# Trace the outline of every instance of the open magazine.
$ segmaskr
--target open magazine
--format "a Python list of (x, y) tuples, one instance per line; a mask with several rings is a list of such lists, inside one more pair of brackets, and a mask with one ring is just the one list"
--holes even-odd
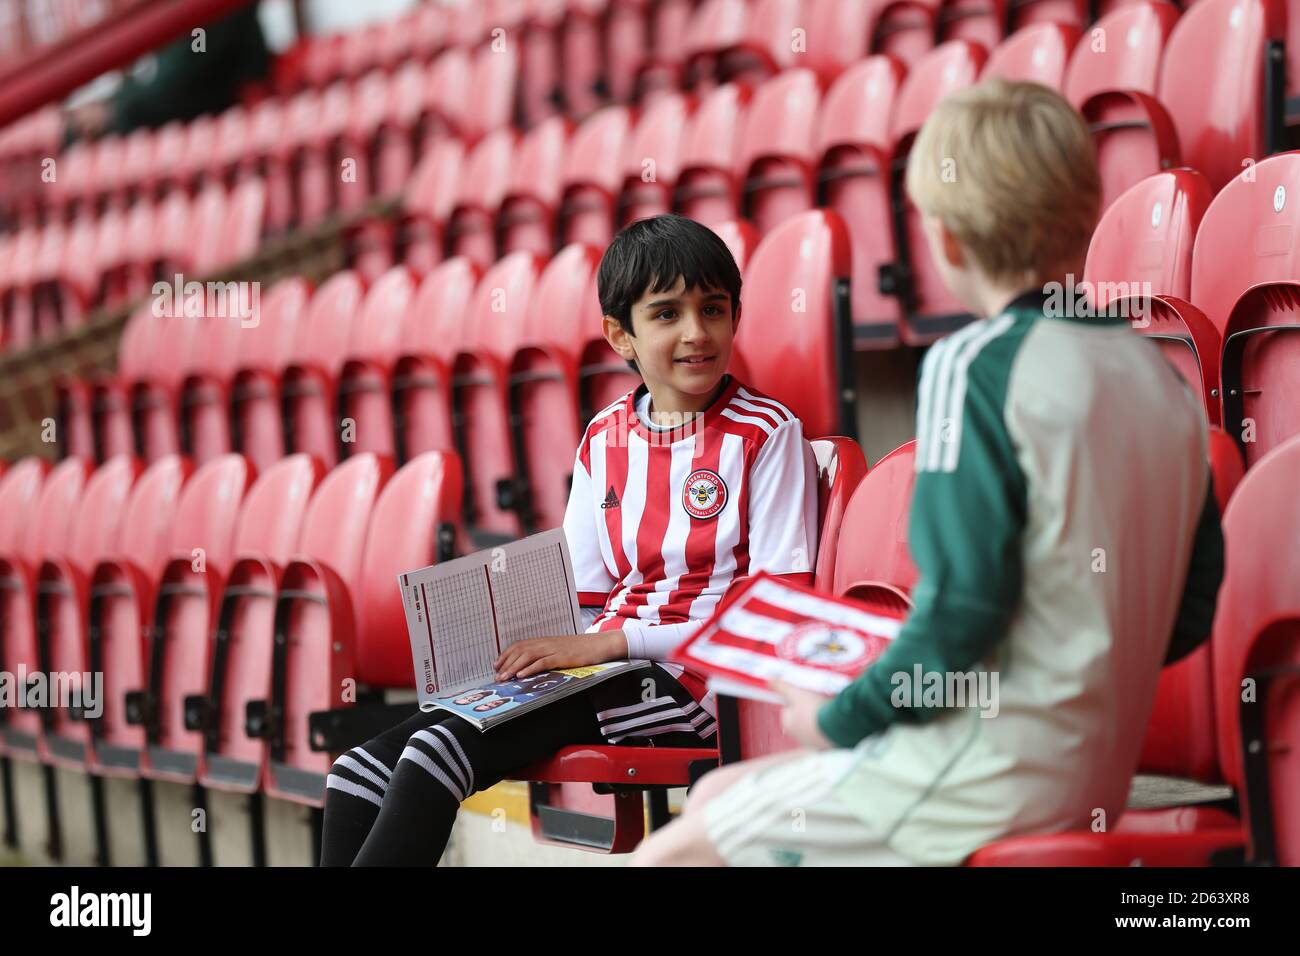
[(672, 655), (672, 659), (707, 677), (710, 688), (717, 693), (776, 703), (781, 699), (769, 689), (771, 682), (779, 680), (826, 695), (836, 694), (870, 665), (897, 634), (907, 612), (896, 608), (833, 597), (760, 571), (732, 588), (713, 617)]
[(446, 710), (484, 729), (591, 687), (621, 673), (648, 667), (649, 661), (625, 661), (546, 672), (497, 683), (493, 662), (514, 642), (535, 637), (578, 634), (580, 615), (567, 543), (562, 529), (552, 529), (512, 543), (398, 575), (411, 645), (420, 708), (424, 711)]

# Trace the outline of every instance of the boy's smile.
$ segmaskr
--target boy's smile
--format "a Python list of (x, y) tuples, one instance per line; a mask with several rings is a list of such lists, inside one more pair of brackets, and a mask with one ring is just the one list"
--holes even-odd
[(670, 289), (660, 292), (648, 291), (631, 307), (632, 336), (610, 317), (605, 318), (606, 338), (623, 358), (635, 361), (650, 393), (652, 413), (697, 412), (705, 410), (713, 400), (730, 361), (734, 334), (740, 314), (733, 314), (731, 296), (723, 290), (696, 288), (687, 290), (680, 276)]

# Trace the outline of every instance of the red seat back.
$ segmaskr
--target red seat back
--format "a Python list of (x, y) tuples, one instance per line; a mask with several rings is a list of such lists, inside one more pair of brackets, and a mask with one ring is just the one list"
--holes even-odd
[[(1155, 96), (1157, 89), (1160, 64), (1166, 43), (1179, 17), (1179, 8), (1165, 0), (1139, 0), (1121, 7), (1105, 15), (1077, 41), (1065, 74), (1063, 94), (1078, 109), (1093, 95), (1108, 90), (1132, 90)], [(1098, 43), (1099, 36), (1106, 38), (1106, 42)]]
[(620, 227), (635, 220), (671, 211), (673, 191), (681, 169), (681, 153), (685, 130), (696, 107), (694, 99), (678, 93), (671, 93), (663, 96), (641, 114), (627, 141), (616, 225)]
[[(1274, 676), (1270, 687), (1264, 687), (1263, 672), (1269, 668), (1295, 667), (1298, 657), (1294, 625), (1273, 625), (1276, 619), (1300, 609), (1300, 553), (1294, 545), (1300, 537), (1300, 503), (1295, 494), (1295, 475), (1300, 472), (1300, 439), (1300, 435), (1285, 441), (1247, 471), (1223, 515), (1227, 573), (1218, 596), (1212, 647), (1218, 750), (1224, 780), (1237, 787), (1243, 786), (1243, 748), (1240, 734), (1244, 718), (1269, 733), (1269, 745), (1263, 753), (1276, 787), (1288, 787), (1294, 796), (1296, 716), (1295, 676)], [(1296, 806), (1293, 799), (1276, 800), (1286, 791), (1273, 791), (1274, 825), (1289, 851), (1288, 866), (1297, 864)], [(1262, 715), (1249, 713), (1251, 707), (1268, 707)], [(1243, 683), (1247, 677), (1255, 679), (1252, 686)]]
[(255, 478), (255, 469), (243, 455), (232, 454), (218, 457), (196, 470), (184, 486), (168, 542), (172, 558), (183, 561), (198, 570), (196, 551), (202, 551), (202, 565), (223, 578), (234, 556), (234, 529), (246, 492)]
[[(913, 138), (936, 105), (949, 94), (972, 85), (982, 70), (986, 57), (983, 48), (963, 39), (941, 44), (916, 62), (899, 92), (894, 114), (893, 131), (899, 159), (906, 155)], [(895, 201), (907, 203), (903, 234), (894, 236), (896, 244), (906, 249), (911, 274), (912, 302), (901, 331), (904, 342), (915, 345), (931, 342), (969, 320), (967, 309), (947, 289), (930, 254), (917, 211), (904, 196), (902, 183), (900, 176), (894, 180)]]
[[(1221, 781), (1215, 714), (1212, 647), (1207, 643), (1161, 672), (1138, 766), (1142, 772), (1184, 777), (1210, 782)], [(1209, 434), (1210, 465), (1218, 513), (1223, 514), (1242, 476), (1241, 457), (1234, 443), (1219, 428), (1211, 427)]]
[(315, 491), (325, 474), (325, 468), (319, 460), (304, 454), (286, 456), (264, 471), (251, 486), (244, 498), (235, 527), (233, 548), (236, 558), (250, 554), (265, 558), (277, 565), (283, 565), (295, 550), (299, 540), (306, 511)]
[(29, 457), (21, 460), (9, 468), (0, 480), (0, 555), (15, 556), (30, 562), (36, 559), (35, 553), (26, 550), (27, 529), (34, 520), (42, 486), (50, 470), (49, 462), (41, 458)]
[(744, 274), (745, 303), (737, 346), (754, 387), (790, 407), (803, 421), (805, 435), (811, 438), (835, 434), (856, 435), (856, 416), (849, 362), (852, 350), (847, 288), (850, 265), (848, 239), (844, 224), (833, 211), (817, 210), (795, 216), (780, 225), (759, 244)]
[(192, 472), (192, 465), (181, 456), (171, 455), (162, 458), (150, 465), (135, 483), (123, 513), (121, 531), (115, 556), (129, 561), (139, 568), (150, 578), (156, 578), (169, 555), (169, 543), (175, 524), (181, 493)]
[(1013, 81), (1035, 82), (1057, 90), (1061, 90), (1069, 59), (1080, 37), (1079, 27), (1056, 22), (1039, 22), (1022, 28), (1002, 42), (990, 55), (981, 77), (999, 77)]
[(609, 106), (588, 117), (575, 131), (566, 157), (562, 176), (563, 194), (560, 229), (561, 243), (586, 242), (601, 246), (606, 245), (613, 235), (616, 198), (622, 185), (622, 167), (633, 120), (632, 113), (627, 107)]
[(66, 558), (76, 567), (88, 569), (96, 562), (110, 556), (116, 552), (123, 523), (124, 511), (133, 487), (142, 470), (141, 462), (130, 456), (115, 456), (99, 467), (86, 483), (70, 535)]
[(1008, 24), (1007, 0), (941, 0), (937, 14), (936, 39), (941, 43), (956, 39), (968, 40), (979, 44), (990, 51), (1002, 44)]
[(877, 279), (880, 266), (894, 261), (895, 249), (890, 223), (892, 214), (890, 161), (887, 153), (892, 142), (891, 121), (897, 96), (907, 71), (902, 62), (890, 56), (876, 54), (846, 69), (825, 96), (814, 141), (819, 159), (819, 204), (832, 208), (843, 217), (850, 233), (852, 262), (851, 309), (856, 331), (864, 347), (888, 348), (898, 344), (900, 311), (898, 299), (880, 292)]
[(521, 142), (498, 225), (503, 255), (518, 251), (530, 251), (542, 255), (548, 255), (554, 247), (555, 219), (560, 202), (563, 177), (572, 129), (572, 123), (564, 117), (555, 116), (541, 122), (527, 133)]
[(891, 54), (910, 67), (917, 63), (934, 48), (936, 31), (937, 5), (933, 0), (885, 0), (876, 7), (877, 14), (873, 27), (870, 52)]
[(814, 154), (814, 127), (821, 100), (821, 87), (817, 74), (807, 69), (789, 69), (767, 80), (756, 91), (747, 113), (740, 142), (737, 172), (743, 179), (743, 212), (764, 235), (784, 219), (815, 205)]
[(1266, 54), (1267, 41), (1285, 39), (1286, 7), (1284, 0), (1200, 0), (1183, 14), (1169, 37), (1162, 64), (1159, 92), (1176, 129), (1183, 162), (1203, 172), (1214, 189), (1219, 190), (1242, 171), (1243, 161), (1266, 155), (1270, 148), (1266, 143), (1267, 119), (1264, 115)]
[(336, 375), (346, 357), (349, 343), (365, 292), (361, 278), (356, 273), (346, 270), (333, 275), (316, 290), (301, 321), (298, 322), (291, 364), (318, 367), (330, 376)]
[(725, 84), (705, 96), (687, 126), (681, 148), (681, 167), (674, 198), (675, 211), (708, 225), (734, 218), (739, 214), (740, 199), (739, 184), (735, 172), (744, 115), (749, 106), (752, 94), (750, 87), (739, 84)]
[(915, 441), (909, 441), (880, 460), (860, 482), (844, 513), (830, 592), (844, 597), (867, 591), (879, 599), (882, 586), (908, 593), (916, 582), (917, 571), (910, 556), (907, 537), (914, 479)]
[(397, 576), (439, 561), (440, 542), (444, 549), (453, 546), (461, 507), (461, 466), (453, 452), (429, 452), (413, 459), (392, 476), (375, 503), (369, 526), (358, 586), (357, 679), (370, 686), (412, 687), (411, 653)]
[(401, 335), (403, 319), (416, 292), (416, 278), (406, 266), (402, 265), (388, 270), (367, 290), (350, 328), (347, 355), (351, 358), (370, 360), (385, 365), (390, 364), (404, 345)]
[(1213, 196), (1208, 181), (1193, 169), (1176, 169), (1148, 177), (1126, 191), (1107, 208), (1097, 225), (1089, 249), (1083, 278), (1093, 286), (1098, 306), (1124, 295), (1168, 295), (1191, 300), (1192, 249), (1199, 225)]
[(1300, 371), (1300, 335), (1296, 334), (1300, 312), (1300, 248), (1292, 239), (1300, 225), (1300, 152), (1273, 156), (1244, 171), (1216, 196), (1205, 213), (1193, 252), (1192, 298), (1224, 336), (1221, 373), (1225, 430), (1241, 445), (1249, 466), (1290, 435), (1300, 433), (1300, 418), (1292, 398)]
[(805, 0), (808, 43), (806, 57), (807, 66), (817, 72), (824, 82), (831, 83), (842, 73), (867, 56), (876, 11), (874, 3), (843, 3), (838, 0)]
[(601, 255), (593, 245), (570, 244), (552, 259), (539, 279), (521, 331), (519, 348), (512, 361), (512, 400), (524, 413), (520, 438), (525, 460), (519, 463), (528, 480), (532, 528), (558, 527), (563, 523), (574, 452), (580, 440), (578, 362), (584, 332), (580, 323), (589, 313), (589, 296)]
[(469, 153), (457, 185), (457, 196), (446, 234), (446, 243), (450, 255), (466, 256), (485, 268), (496, 259), (495, 216), (508, 187), (513, 163), (518, 150), (518, 136), (511, 128), (502, 128), (487, 134)]

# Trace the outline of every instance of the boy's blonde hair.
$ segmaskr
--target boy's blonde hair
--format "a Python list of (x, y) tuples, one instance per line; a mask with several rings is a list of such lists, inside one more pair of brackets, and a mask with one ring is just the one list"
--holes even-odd
[(918, 209), (938, 218), (962, 244), (985, 275), (996, 282), (1033, 281), (1053, 275), (1084, 256), (1100, 211), (1100, 180), (1094, 143), (1083, 119), (1059, 94), (1042, 85), (994, 78), (954, 94), (939, 103), (920, 130), (910, 152), (906, 174), (906, 190)]

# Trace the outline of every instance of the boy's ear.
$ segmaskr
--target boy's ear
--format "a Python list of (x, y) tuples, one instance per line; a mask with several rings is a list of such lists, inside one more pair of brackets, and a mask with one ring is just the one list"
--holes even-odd
[(947, 226), (940, 220), (935, 220), (940, 242), (940, 248), (946, 262), (954, 268), (963, 268), (966, 264), (966, 252), (957, 238)]
[(922, 213), (923, 230), (926, 234), (933, 255), (941, 256), (948, 266), (959, 269), (966, 265), (966, 253), (957, 238), (937, 216)]
[(603, 334), (610, 346), (626, 361), (635, 361), (635, 351), (631, 342), (632, 336), (626, 331), (615, 317), (608, 315), (603, 315)]

